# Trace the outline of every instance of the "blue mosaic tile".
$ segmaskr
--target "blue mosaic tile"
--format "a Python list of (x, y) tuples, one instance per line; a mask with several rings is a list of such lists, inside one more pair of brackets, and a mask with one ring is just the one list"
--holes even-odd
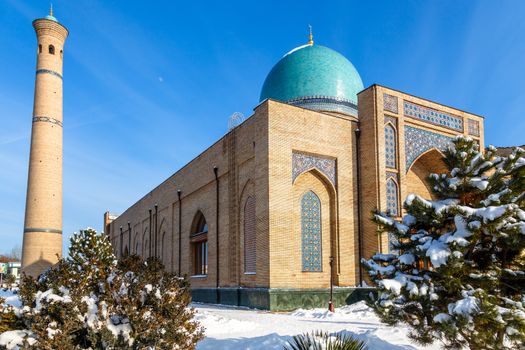
[(301, 224), (302, 246), (302, 271), (307, 272), (322, 272), (322, 241), (321, 218), (321, 204), (319, 199), (316, 194), (311, 191), (306, 192), (301, 199)]
[(412, 164), (417, 158), (418, 156), (431, 149), (436, 148), (440, 150), (445, 150), (451, 143), (452, 138), (439, 134), (425, 130), (409, 126), (405, 126), (405, 145), (406, 167), (407, 172)]
[(351, 101), (343, 99), (326, 96), (308, 96), (306, 97), (302, 97), (286, 101), (289, 104), (313, 110), (320, 111), (327, 111), (338, 112), (355, 116), (359, 115), (358, 114), (357, 105)]
[(46, 122), (57, 125), (61, 127), (63, 126), (62, 122), (56, 119), (50, 117), (40, 116), (35, 116), (32, 118), (32, 122)]
[(331, 181), (334, 186), (336, 185), (336, 163), (335, 159), (334, 159), (294, 152), (292, 155), (292, 182), (301, 174), (305, 172), (314, 168), (318, 170), (326, 176)]
[(397, 151), (396, 140), (396, 136), (395, 129), (391, 125), (387, 124), (384, 129), (385, 137), (385, 157), (386, 167), (396, 169), (396, 157)]
[(430, 123), (448, 128), (459, 131), (463, 132), (463, 122), (462, 118), (445, 113), (429, 108), (425, 107), (405, 101), (404, 104), (404, 115), (417, 119), (425, 121)]
[(36, 72), (37, 76), (39, 74), (50, 74), (60, 78), (61, 79), (63, 78), (62, 75), (52, 70), (44, 69), (38, 69)]
[(399, 216), (399, 211), (398, 188), (396, 183), (391, 178), (387, 180), (386, 191), (386, 200), (387, 198), (386, 205), (387, 210), (391, 215), (395, 216)]

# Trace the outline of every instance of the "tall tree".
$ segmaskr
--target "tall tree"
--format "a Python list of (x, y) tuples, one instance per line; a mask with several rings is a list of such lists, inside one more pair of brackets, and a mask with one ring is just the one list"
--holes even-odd
[(378, 296), (370, 303), (384, 322), (393, 325), (402, 321), (411, 326), (411, 337), (422, 343), (429, 343), (440, 339), (448, 349), (459, 349), (467, 345), (470, 349), (519, 349), (524, 347), (525, 337), (525, 168), (524, 150), (517, 148), (507, 157), (497, 156), (495, 147), (488, 147), (483, 154), (472, 139), (459, 136), (453, 142), (453, 146), (446, 151), (444, 160), (450, 171), (446, 174), (432, 174), (428, 180), (437, 200), (429, 200), (410, 194), (403, 205), (406, 213), (400, 223), (385, 213), (376, 212), (373, 217), (381, 232), (388, 232), (393, 236), (391, 254), (377, 254), (363, 263), (378, 288)]

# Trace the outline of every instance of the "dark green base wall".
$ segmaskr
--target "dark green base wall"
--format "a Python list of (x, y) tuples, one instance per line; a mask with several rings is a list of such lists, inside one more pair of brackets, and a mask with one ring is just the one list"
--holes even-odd
[[(192, 298), (194, 302), (198, 302), (239, 306), (276, 311), (282, 311), (293, 310), (299, 308), (311, 308), (328, 307), (329, 297), (330, 293), (329, 289), (279, 289), (257, 288), (200, 288), (198, 289), (192, 289)], [(335, 307), (351, 304), (367, 298), (370, 292), (374, 292), (374, 288), (362, 288), (340, 287), (333, 290), (333, 299)]]

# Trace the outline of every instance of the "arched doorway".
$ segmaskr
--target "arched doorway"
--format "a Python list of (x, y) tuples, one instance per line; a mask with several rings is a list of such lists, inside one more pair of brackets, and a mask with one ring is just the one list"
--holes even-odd
[(406, 175), (406, 188), (408, 194), (415, 194), (427, 199), (435, 199), (428, 181), (428, 176), (432, 173), (442, 174), (448, 172), (448, 169), (443, 159), (443, 154), (438, 149), (434, 148), (419, 156), (411, 165)]

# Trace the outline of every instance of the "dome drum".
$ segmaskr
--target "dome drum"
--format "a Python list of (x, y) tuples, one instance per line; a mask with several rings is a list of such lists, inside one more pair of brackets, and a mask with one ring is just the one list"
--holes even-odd
[(336, 112), (356, 116), (358, 111), (356, 103), (352, 101), (341, 98), (332, 97), (328, 96), (308, 96), (306, 97), (301, 97), (286, 101), (288, 104), (305, 108), (313, 110), (321, 111)]

